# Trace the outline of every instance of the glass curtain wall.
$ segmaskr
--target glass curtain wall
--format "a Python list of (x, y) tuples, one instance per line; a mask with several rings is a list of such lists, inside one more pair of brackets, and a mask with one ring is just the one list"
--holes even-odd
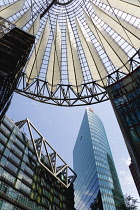
[(74, 169), (77, 174), (77, 178), (75, 182), (75, 208), (78, 210), (86, 210), (90, 209), (111, 210), (121, 209), (121, 205), (124, 205), (124, 201), (120, 185), (114, 163), (110, 148), (104, 127), (99, 117), (92, 110), (87, 108), (83, 119), (73, 152), (73, 157)]
[(74, 210), (74, 199), (73, 184), (68, 189), (64, 187), (53, 177), (45, 171), (43, 169), (38, 162), (35, 153), (32, 142), (28, 139), (27, 139), (26, 135), (22, 133), (8, 117), (5, 117), (0, 126), (0, 194), (1, 198), (0, 203), (0, 209), (7, 210), (15, 209), (38, 210), (65, 210), (70, 209)]
[(121, 80), (120, 80), (114, 84), (107, 87), (107, 91), (115, 113), (119, 124), (122, 131), (123, 136), (132, 161), (133, 167), (135, 171), (135, 176), (136, 176), (138, 180), (136, 185), (139, 195), (140, 195), (140, 183), (140, 130), (140, 67), (137, 68), (137, 69)]

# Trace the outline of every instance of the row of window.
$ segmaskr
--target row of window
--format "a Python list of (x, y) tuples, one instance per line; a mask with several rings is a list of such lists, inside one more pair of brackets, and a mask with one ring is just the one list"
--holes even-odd
[[(40, 209), (41, 210), (46, 210), (42, 207), (41, 206), (37, 206), (35, 202), (33, 202), (29, 199), (23, 195), (12, 188), (6, 185), (2, 182), (0, 182), (0, 188), (1, 192), (2, 192), (8, 196), (9, 197), (13, 199), (11, 200), (14, 200), (20, 204), (20, 203), (25, 206), (30, 208), (36, 210)], [(12, 208), (10, 207), (4, 210), (11, 209), (18, 209), (17, 207), (13, 206)]]
[(0, 199), (0, 209), (3, 210), (9, 210), (7, 209), (12, 210), (21, 210), (17, 207), (16, 207), (13, 205), (9, 203), (4, 200)]
[(83, 193), (82, 191), (79, 197), (76, 202), (77, 206), (76, 204), (76, 209), (84, 209), (82, 206), (84, 205), (85, 206), (92, 197), (93, 201), (95, 197), (96, 199), (97, 194), (99, 190), (98, 182), (96, 179), (96, 182), (92, 183), (91, 187), (89, 188), (84, 189)]
[(102, 196), (102, 201), (105, 202), (111, 203), (115, 205), (113, 196), (108, 195), (103, 193)]
[(98, 184), (97, 172), (96, 174), (96, 169), (92, 170), (91, 172), (87, 172), (90, 173), (86, 176), (82, 178), (77, 178), (80, 180), (77, 182), (75, 182), (76, 194), (75, 199), (76, 203), (78, 199), (79, 201), (82, 197), (82, 193), (84, 196), (85, 191), (87, 191), (87, 192), (91, 190), (92, 186), (95, 185), (96, 181)]
[[(3, 156), (1, 160), (1, 165), (5, 167), (6, 167), (6, 169), (10, 170), (11, 173), (12, 172), (16, 174), (17, 174), (17, 173), (19, 169), (10, 162)], [(30, 193), (30, 188), (28, 187), (19, 180), (17, 180), (16, 183), (16, 188), (17, 188), (23, 191), (28, 194)], [(20, 172), (18, 174), (18, 178), (20, 178), (23, 182), (25, 179), (26, 183), (27, 183), (31, 184), (33, 180), (20, 170)], [(9, 172), (4, 171), (3, 169), (3, 173), (1, 175), (5, 177), (6, 179), (9, 178), (7, 179), (13, 182), (14, 185), (16, 179), (13, 175), (9, 175)], [(34, 172), (26, 165), (24, 164), (26, 163), (22, 163), (21, 168), (22, 169), (23, 169), (29, 173), (33, 175)]]
[(130, 133), (132, 137), (132, 138), (134, 141), (135, 142), (140, 142), (140, 125), (130, 128)]
[(117, 107), (118, 109), (118, 111), (120, 114), (121, 115), (129, 112), (135, 110), (137, 116), (139, 116), (140, 108), (140, 100), (139, 99), (135, 99), (135, 101), (133, 100), (126, 104), (121, 105)]
[[(38, 193), (31, 191), (31, 187), (30, 189), (26, 184), (22, 183), (19, 179), (17, 179), (8, 172), (6, 172), (2, 167), (2, 171), (1, 169), (2, 172), (1, 177), (4, 181), (8, 182), (7, 181), (12, 184), (16, 183), (15, 186), (15, 188), (19, 190), (25, 194), (29, 195), (28, 196), (30, 195), (32, 198), (33, 199), (38, 199), (40, 198), (36, 196), (39, 194), (37, 193), (41, 194), (40, 193), (49, 199), (50, 199), (50, 192), (45, 189), (41, 187), (42, 188), (38, 188)], [(60, 203), (60, 198), (58, 199), (57, 197), (53, 196), (53, 202), (55, 202), (58, 206)], [(28, 178), (27, 176), (23, 178), (26, 178), (26, 182)], [(61, 200), (65, 201), (63, 198), (62, 200), (63, 196), (62, 196)], [(39, 193), (39, 189), (41, 190)], [(41, 185), (37, 186), (40, 187), (40, 186)], [(54, 194), (56, 194), (55, 191)], [(32, 186), (34, 189), (33, 185)], [(61, 195), (60, 193), (59, 196)]]
[[(138, 87), (136, 87), (136, 88), (130, 91), (129, 89), (126, 93), (127, 94), (123, 94), (123, 92), (124, 88), (121, 89), (120, 92), (121, 90), (121, 95), (119, 95), (118, 91), (117, 93), (113, 93), (113, 98), (115, 99), (113, 99), (117, 107), (118, 106), (123, 104), (127, 105), (128, 100), (130, 104), (132, 100), (136, 100), (137, 101), (139, 100), (138, 97), (140, 93), (140, 88)], [(131, 92), (128, 92), (129, 91)]]
[[(0, 150), (3, 154), (2, 158), (1, 159), (1, 166), (3, 167), (0, 167), (1, 173), (0, 175), (2, 180), (6, 183), (9, 184), (17, 189), (22, 193), (25, 195), (32, 197), (31, 199), (35, 199), (38, 203), (42, 204), (46, 200), (51, 203), (55, 203), (54, 207), (52, 208), (56, 208), (56, 206), (62, 206), (62, 208), (66, 209), (66, 198), (62, 191), (63, 191), (62, 186), (61, 187), (59, 182), (58, 184), (59, 186), (59, 190), (56, 185), (56, 190), (54, 190), (55, 184), (54, 185), (50, 191), (50, 185), (46, 183), (49, 181), (50, 176), (48, 175), (44, 178), (40, 178), (39, 175), (35, 175), (36, 172), (35, 172), (33, 168), (35, 167), (37, 162), (34, 153), (32, 142), (28, 141), (27, 143), (27, 140), (17, 127), (11, 129), (11, 131), (8, 130), (9, 126), (7, 126), (7, 128), (4, 124), (2, 128), (3, 130), (4, 128), (3, 133), (0, 134), (2, 138), (2, 145)], [(26, 199), (22, 198), (19, 198), (24, 201), (22, 202), (26, 204)], [(5, 130), (7, 134), (5, 134)], [(6, 145), (6, 149), (5, 147), (4, 145)], [(37, 177), (36, 181), (35, 177)], [(41, 199), (44, 198), (44, 200)], [(7, 135), (8, 139), (6, 136)]]
[(112, 177), (109, 176), (102, 173), (98, 173), (98, 178), (103, 180), (108, 181), (112, 183), (113, 183)]
[(131, 126), (135, 124), (139, 123), (140, 117), (140, 112), (138, 113), (137, 114), (135, 109), (133, 112), (130, 112), (126, 114), (121, 116), (123, 120), (126, 125)]
[[(124, 86), (129, 83), (132, 83), (133, 80), (135, 82), (138, 83), (140, 82), (140, 69), (138, 69), (132, 73), (130, 78), (130, 75), (128, 78), (128, 76), (123, 80), (111, 86), (112, 91), (117, 91)], [(138, 81), (136, 82), (136, 79), (138, 79)]]
[(93, 146), (95, 149), (100, 151), (100, 149), (104, 152), (108, 153), (106, 154), (111, 154), (111, 151), (109, 145), (106, 145), (101, 142), (103, 141), (96, 142), (98, 141), (91, 141), (93, 142)]

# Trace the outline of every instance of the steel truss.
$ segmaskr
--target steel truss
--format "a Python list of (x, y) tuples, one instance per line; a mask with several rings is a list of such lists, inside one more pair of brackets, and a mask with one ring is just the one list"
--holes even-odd
[(0, 38), (1, 38), (6, 34), (12, 30), (12, 29), (16, 27), (16, 26), (7, 20), (1, 17), (0, 18)]
[(130, 61), (128, 61), (130, 65), (129, 73), (124, 73), (124, 72), (121, 71), (121, 69), (116, 70), (115, 72), (109, 75), (108, 76), (108, 86), (112, 84), (117, 82), (122, 79), (130, 73), (134, 71), (134, 69), (135, 71), (137, 67), (140, 66), (140, 49), (128, 60)]
[[(50, 91), (49, 85), (47, 81), (42, 80), (38, 78), (36, 78), (34, 82), (27, 86), (26, 83), (26, 76), (24, 72), (21, 77), (21, 80), (20, 85), (16, 92), (27, 97), (43, 103), (44, 103), (61, 106), (70, 106), (68, 107), (75, 106), (79, 106), (93, 104), (99, 103), (105, 101), (109, 99), (108, 95), (106, 91), (106, 87), (102, 87), (98, 85), (95, 81), (87, 83), (83, 83), (82, 86), (82, 90), (79, 94), (75, 93), (72, 87), (72, 85), (65, 85), (61, 84), (57, 85), (57, 88), (54, 93)], [(110, 74), (107, 76), (108, 82), (109, 83), (106, 85), (110, 85), (118, 81), (127, 75), (129, 74), (123, 72), (122, 73), (121, 68)], [(128, 61), (130, 64), (130, 69), (129, 71), (130, 73), (136, 69), (140, 64), (140, 60), (139, 55), (140, 57), (140, 52), (139, 49), (135, 55)]]
[[(74, 182), (76, 178), (76, 174), (57, 153), (54, 149), (42, 135), (28, 119), (25, 119), (25, 120), (14, 123), (20, 128), (22, 128), (26, 124), (28, 129), (29, 137), (33, 144), (36, 156), (39, 164), (61, 183), (61, 184), (67, 188), (71, 185), (70, 184)], [(39, 136), (36, 139), (35, 135)]]

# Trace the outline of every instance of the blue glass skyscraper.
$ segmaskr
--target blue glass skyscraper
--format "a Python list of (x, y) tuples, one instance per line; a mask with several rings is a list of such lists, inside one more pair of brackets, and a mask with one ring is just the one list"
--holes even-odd
[(86, 210), (90, 209), (109, 210), (113, 210), (122, 209), (121, 205), (124, 205), (124, 201), (120, 185), (116, 171), (113, 159), (108, 141), (103, 124), (98, 116), (92, 110), (87, 108), (86, 110), (74, 148), (73, 155), (74, 169), (77, 174), (77, 179), (75, 182), (75, 206), (76, 210)]

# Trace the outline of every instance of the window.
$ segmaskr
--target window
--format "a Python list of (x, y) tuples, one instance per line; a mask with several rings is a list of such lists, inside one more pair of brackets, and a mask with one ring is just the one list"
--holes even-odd
[(12, 164), (12, 163), (8, 161), (6, 165), (6, 169), (7, 168), (14, 173), (17, 173), (18, 172), (18, 168)]
[(47, 197), (48, 199), (50, 195), (50, 192), (49, 192), (45, 189), (43, 187), (43, 195)]
[(10, 151), (7, 147), (4, 152), (4, 156), (8, 157), (10, 153)]
[(14, 183), (16, 179), (15, 177), (8, 173), (9, 172), (4, 171), (2, 175), (2, 177), (5, 181), (6, 180), (11, 183), (14, 184)]
[(24, 153), (15, 146), (14, 145), (12, 149), (13, 151), (16, 155), (21, 157), (23, 154)]
[(33, 180), (28, 176), (23, 173), (22, 176), (22, 180), (25, 180), (27, 183), (32, 184), (32, 182)]
[(5, 146), (4, 145), (0, 143), (0, 152), (1, 154), (4, 150)]
[(0, 165), (1, 164), (3, 166), (5, 166), (7, 161), (7, 160), (8, 159), (3, 156), (1, 159)]
[(25, 142), (25, 138), (23, 133), (16, 127), (15, 127), (13, 131), (13, 132), (17, 137), (19, 139), (24, 143)]
[(10, 153), (9, 157), (12, 161), (18, 165), (19, 165), (21, 160), (16, 156), (12, 153)]
[(6, 136), (4, 134), (0, 133), (0, 139), (2, 143), (6, 144), (8, 140)]
[(15, 143), (20, 149), (24, 150), (25, 146), (17, 137), (15, 137), (14, 141), (14, 145)]
[(59, 199), (54, 196), (54, 204), (55, 202), (58, 206), (59, 204)]
[(23, 191), (28, 194), (30, 193), (31, 189), (24, 184), (22, 182), (19, 187), (19, 189)]
[(26, 165), (25, 168), (25, 170), (28, 174), (33, 175), (34, 173), (35, 172)]
[(5, 116), (4, 121), (4, 125), (5, 123), (7, 127), (10, 128), (11, 131), (13, 129), (15, 125), (14, 124), (9, 118)]
[(49, 202), (46, 198), (42, 197), (42, 204), (43, 204), (47, 206), (49, 206)]
[(1, 122), (1, 126), (0, 127), (2, 131), (3, 131), (6, 136), (9, 136), (11, 132), (8, 130), (9, 129), (5, 127), (7, 126), (4, 126)]

